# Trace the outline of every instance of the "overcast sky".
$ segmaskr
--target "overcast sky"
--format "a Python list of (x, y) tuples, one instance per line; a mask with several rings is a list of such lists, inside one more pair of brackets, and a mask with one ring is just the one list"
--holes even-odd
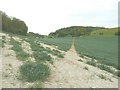
[(120, 0), (0, 0), (0, 9), (8, 15), (11, 16), (13, 16), (22, 20), (27, 24), (29, 31), (46, 35), (50, 33), (51, 32), (55, 31), (60, 28), (71, 26), (96, 26), (113, 27), (117, 27), (118, 25), (118, 1)]

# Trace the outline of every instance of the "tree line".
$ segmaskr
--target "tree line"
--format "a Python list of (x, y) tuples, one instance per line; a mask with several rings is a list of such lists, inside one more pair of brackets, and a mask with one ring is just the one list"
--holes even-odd
[(28, 31), (27, 36), (28, 36), (32, 37), (30, 36), (35, 37), (42, 38), (46, 37), (46, 35), (42, 35), (38, 33), (29, 32)]
[(7, 15), (5, 14), (7, 13), (5, 13), (1, 11), (0, 10), (0, 14), (2, 17), (2, 30), (3, 32), (7, 32), (11, 33), (16, 34), (26, 35), (28, 30), (28, 28), (24, 21), (21, 20), (14, 17), (10, 17)]
[(49, 34), (49, 37), (59, 37), (72, 36), (74, 37), (86, 35), (90, 35), (92, 31), (102, 29), (106, 29), (103, 27), (99, 27), (85, 26), (87, 27), (83, 26), (72, 26), (70, 27), (63, 28), (56, 30), (58, 31), (52, 32)]

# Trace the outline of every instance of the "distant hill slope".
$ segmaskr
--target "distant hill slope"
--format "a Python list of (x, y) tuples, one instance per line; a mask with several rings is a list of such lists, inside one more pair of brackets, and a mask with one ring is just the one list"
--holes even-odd
[(118, 28), (111, 28), (107, 29), (102, 29), (94, 31), (91, 32), (91, 35), (96, 35), (94, 36), (103, 35), (119, 35), (120, 33), (118, 32)]
[(109, 28), (99, 27), (85, 26), (70, 26), (72, 27), (68, 27), (59, 29), (56, 31), (49, 34), (49, 37), (59, 37), (72, 36), (76, 36), (74, 37), (88, 35), (96, 36), (107, 35), (105, 36), (112, 35), (120, 35), (120, 30), (119, 32), (117, 27), (115, 28)]
[(90, 35), (92, 31), (98, 30), (101, 29), (106, 29), (103, 27), (99, 27), (85, 26), (72, 26), (70, 27), (62, 28), (56, 31), (49, 34), (49, 37), (59, 37), (72, 36), (77, 36), (86, 35)]

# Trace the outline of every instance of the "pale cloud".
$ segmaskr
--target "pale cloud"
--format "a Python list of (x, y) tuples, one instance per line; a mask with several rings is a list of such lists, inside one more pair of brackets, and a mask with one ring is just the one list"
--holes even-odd
[(118, 0), (0, 0), (0, 10), (1, 10), (7, 13), (8, 15), (13, 16), (14, 16), (25, 21), (29, 28), (29, 31), (36, 32), (42, 34), (48, 34), (51, 32), (63, 27), (72, 26), (83, 26), (81, 25), (88, 26), (98, 26), (111, 27), (115, 27), (117, 26), (118, 18), (117, 19), (118, 11)]

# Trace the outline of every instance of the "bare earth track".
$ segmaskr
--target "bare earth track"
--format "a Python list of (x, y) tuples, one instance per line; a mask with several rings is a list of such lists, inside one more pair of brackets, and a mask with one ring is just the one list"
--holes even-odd
[[(105, 71), (101, 70), (96, 67), (91, 66), (86, 64), (83, 62), (78, 61), (80, 57), (78, 55), (76, 51), (74, 45), (74, 41), (70, 49), (70, 50), (67, 51), (64, 58), (59, 60), (56, 60), (53, 65), (52, 67), (51, 65), (52, 72), (51, 76), (47, 82), (45, 82), (45, 86), (43, 87), (48, 88), (118, 88), (118, 82), (117, 78), (113, 77), (113, 75)], [(103, 79), (98, 76), (103, 75), (105, 76), (105, 79)], [(87, 70), (83, 69), (86, 67), (89, 69)]]

